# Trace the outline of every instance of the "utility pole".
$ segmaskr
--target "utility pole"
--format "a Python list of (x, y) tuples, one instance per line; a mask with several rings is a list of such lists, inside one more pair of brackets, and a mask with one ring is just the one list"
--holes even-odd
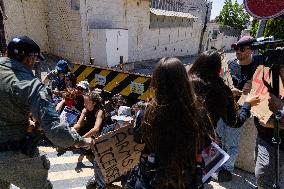
[(209, 7), (210, 4), (207, 0), (206, 3), (206, 12), (205, 16), (204, 25), (201, 32), (199, 44), (198, 54), (201, 53), (203, 39), (205, 31), (206, 31), (208, 19)]

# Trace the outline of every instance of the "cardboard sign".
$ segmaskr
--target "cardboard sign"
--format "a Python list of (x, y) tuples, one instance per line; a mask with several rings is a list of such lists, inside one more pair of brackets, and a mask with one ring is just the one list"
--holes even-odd
[(139, 163), (140, 159), (141, 152), (144, 148), (144, 144), (138, 144), (134, 142), (133, 129), (133, 125), (129, 125), (118, 129), (114, 131), (101, 136), (96, 139), (95, 148), (95, 159), (97, 163), (100, 168), (106, 183), (110, 183), (122, 175), (126, 172), (130, 170)]
[[(251, 111), (253, 115), (257, 117), (264, 126), (271, 127), (270, 124), (266, 124), (267, 123), (269, 119), (273, 113), (269, 110), (268, 104), (269, 94), (267, 87), (264, 84), (262, 80), (263, 74), (264, 72), (264, 77), (267, 82), (271, 84), (272, 78), (269, 74), (269, 68), (267, 67), (259, 66), (256, 70), (253, 76), (252, 85), (252, 89), (250, 93), (250, 95), (259, 95), (261, 100), (259, 104), (258, 105), (251, 108)], [(279, 80), (279, 84), (280, 94), (283, 95), (284, 93), (283, 86), (280, 78)], [(238, 102), (240, 104), (238, 105), (243, 105), (244, 102), (247, 95), (242, 95)]]
[(222, 60), (222, 65), (220, 73), (220, 77), (224, 80), (225, 84), (231, 88), (232, 89), (234, 88), (232, 79), (229, 68), (228, 69), (227, 59), (223, 59), (225, 60)]

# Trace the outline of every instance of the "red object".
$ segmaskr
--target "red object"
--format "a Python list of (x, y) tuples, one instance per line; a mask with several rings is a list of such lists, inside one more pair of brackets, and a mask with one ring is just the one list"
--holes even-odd
[(71, 107), (74, 105), (74, 100), (72, 99), (65, 99), (65, 102), (66, 106)]
[(277, 17), (283, 14), (284, 14), (284, 0), (244, 0), (244, 4), (245, 8), (249, 14), (253, 17), (260, 19), (267, 19)]

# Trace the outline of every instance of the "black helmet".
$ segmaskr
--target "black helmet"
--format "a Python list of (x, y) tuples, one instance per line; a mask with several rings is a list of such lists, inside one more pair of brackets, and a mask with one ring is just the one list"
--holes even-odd
[(44, 60), (44, 56), (41, 54), (40, 49), (40, 48), (33, 40), (26, 36), (22, 36), (20, 37), (16, 37), (12, 39), (9, 43), (7, 48), (8, 50), (8, 55), (20, 55), (33, 56), (31, 55), (37, 56), (40, 60)]

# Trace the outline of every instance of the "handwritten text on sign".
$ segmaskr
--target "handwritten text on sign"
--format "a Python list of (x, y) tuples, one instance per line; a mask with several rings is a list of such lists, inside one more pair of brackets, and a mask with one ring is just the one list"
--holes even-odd
[[(268, 107), (269, 92), (262, 79), (262, 78), (264, 74), (264, 79), (269, 83), (271, 83), (271, 78), (269, 75), (269, 68), (261, 66), (259, 66), (255, 72), (253, 78), (252, 84), (252, 88), (250, 94), (253, 95), (259, 95), (261, 101), (258, 105), (251, 108), (251, 112), (252, 112), (254, 116), (258, 117), (261, 122), (261, 123), (266, 124), (271, 116), (272, 114)], [(280, 84), (279, 86), (280, 90), (280, 94), (284, 95), (283, 94), (283, 92), (284, 92), (282, 83), (280, 78)], [(240, 104), (238, 105), (243, 105), (244, 101), (246, 97), (243, 95), (238, 102)]]
[(131, 169), (140, 162), (140, 158), (141, 152), (144, 148), (144, 144), (138, 144), (134, 142), (133, 131), (133, 125), (129, 125), (118, 129), (105, 135), (101, 136), (96, 139), (95, 150), (96, 155), (95, 156), (96, 161), (101, 170), (106, 183), (110, 183)]

